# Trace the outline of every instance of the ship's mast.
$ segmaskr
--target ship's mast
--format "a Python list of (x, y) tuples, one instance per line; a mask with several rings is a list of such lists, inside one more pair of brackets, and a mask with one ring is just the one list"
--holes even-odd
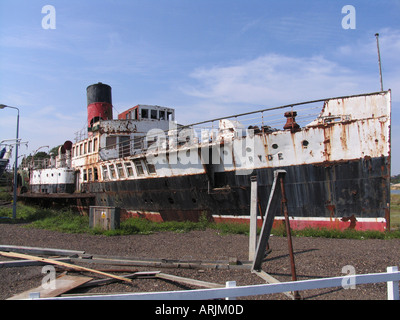
[(380, 55), (379, 40), (379, 33), (377, 33), (375, 34), (377, 43), (378, 58), (379, 64), (380, 77), (381, 91), (383, 91), (383, 81), (382, 76), (381, 59)]

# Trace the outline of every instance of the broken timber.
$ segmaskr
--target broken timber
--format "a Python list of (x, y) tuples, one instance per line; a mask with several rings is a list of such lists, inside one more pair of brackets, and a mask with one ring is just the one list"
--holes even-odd
[(76, 276), (62, 275), (54, 280), (55, 283), (44, 286), (42, 285), (36, 288), (31, 289), (7, 299), (8, 300), (25, 300), (29, 299), (31, 293), (39, 293), (41, 298), (52, 297), (56, 297), (64, 293), (80, 286), (93, 279), (89, 277), (80, 276), (78, 277)]
[(251, 265), (249, 261), (238, 261), (236, 258), (222, 261), (207, 261), (163, 259), (143, 259), (120, 257), (113, 257), (98, 255), (85, 255), (79, 258), (71, 258), (72, 261), (78, 262), (83, 260), (88, 263), (103, 264), (121, 266), (133, 266), (165, 268), (199, 269), (250, 269)]
[(191, 285), (208, 288), (221, 288), (226, 287), (220, 284), (202, 281), (188, 278), (181, 277), (173, 275), (162, 273), (157, 273), (154, 277), (159, 278), (176, 282), (185, 283), (183, 284)]
[[(131, 274), (127, 274), (122, 277), (132, 279), (143, 278), (154, 278), (161, 271), (145, 271), (141, 272), (136, 272)], [(118, 280), (114, 278), (106, 278), (108, 279), (104, 279), (92, 280), (79, 286), (79, 288), (89, 287), (107, 284), (113, 283), (114, 282)]]
[[(16, 261), (12, 260), (14, 261), (0, 261), (0, 268), (8, 268), (17, 267), (36, 266), (41, 266), (46, 264), (47, 263), (35, 260), (24, 260)], [(69, 258), (56, 258), (54, 260), (56, 261), (60, 261), (68, 263), (72, 260)]]
[(25, 259), (30, 260), (34, 260), (43, 262), (51, 264), (63, 266), (71, 268), (77, 270), (90, 272), (117, 279), (123, 281), (131, 283), (132, 281), (133, 280), (100, 271), (97, 270), (71, 264), (59, 261), (57, 261), (53, 259), (49, 259), (35, 256), (17, 253), (13, 253), (9, 252), (10, 253), (0, 251), (0, 255), (8, 257)]
[(0, 251), (26, 253), (38, 255), (49, 255), (68, 256), (81, 255), (85, 253), (84, 251), (71, 250), (59, 249), (48, 248), (34, 247), (21, 246), (9, 245), (0, 245)]

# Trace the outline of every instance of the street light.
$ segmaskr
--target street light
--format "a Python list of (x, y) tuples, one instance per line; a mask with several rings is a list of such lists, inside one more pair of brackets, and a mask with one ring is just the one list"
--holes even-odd
[(18, 142), (19, 136), (19, 109), (15, 107), (9, 106), (2, 104), (0, 104), (0, 109), (9, 108), (16, 109), (18, 113), (17, 114), (17, 119), (16, 138), (15, 159), (14, 177), (13, 198), (13, 209), (12, 218), (16, 220), (16, 214), (17, 194), (17, 178), (18, 158), (18, 154), (19, 140)]

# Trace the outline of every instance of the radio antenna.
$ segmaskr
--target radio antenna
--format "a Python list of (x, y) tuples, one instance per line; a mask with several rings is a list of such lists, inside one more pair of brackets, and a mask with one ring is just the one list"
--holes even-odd
[(380, 80), (381, 87), (381, 91), (383, 91), (383, 83), (382, 76), (381, 59), (380, 55), (379, 40), (379, 33), (376, 33), (375, 35), (377, 43), (378, 58), (379, 64)]

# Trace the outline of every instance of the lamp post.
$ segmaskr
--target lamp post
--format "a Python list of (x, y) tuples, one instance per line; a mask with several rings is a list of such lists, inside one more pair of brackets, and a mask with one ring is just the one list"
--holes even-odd
[(18, 113), (17, 114), (17, 118), (16, 139), (15, 158), (14, 177), (13, 198), (13, 207), (12, 218), (16, 220), (16, 214), (17, 194), (17, 178), (18, 158), (18, 154), (19, 140), (18, 142), (19, 136), (19, 109), (15, 107), (9, 106), (2, 104), (0, 104), (0, 109), (9, 108), (16, 109)]

